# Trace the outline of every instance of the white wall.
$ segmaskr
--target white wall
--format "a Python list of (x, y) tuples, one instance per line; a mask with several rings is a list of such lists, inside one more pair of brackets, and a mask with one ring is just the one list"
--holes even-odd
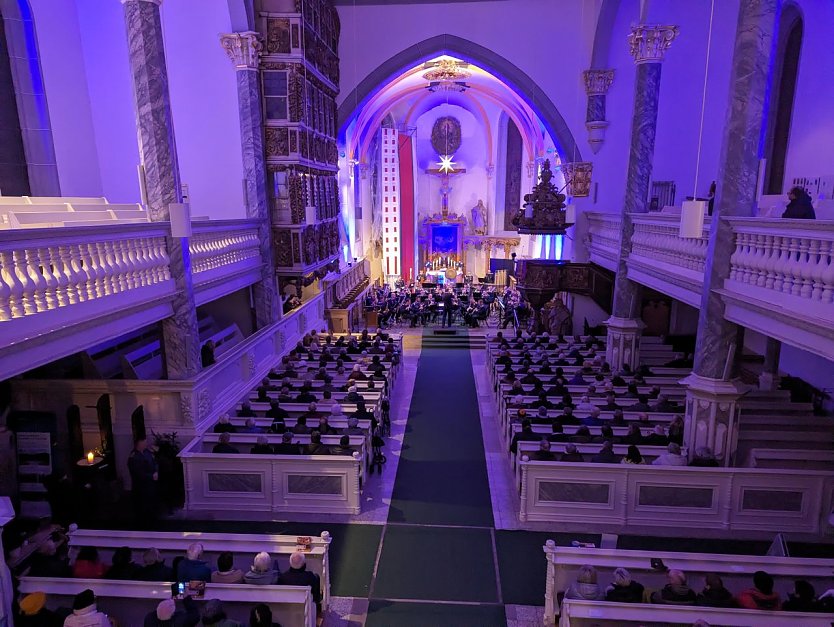
[[(479, 2), (414, 3), (389, 5), (383, 3), (359, 6), (341, 5), (337, 7), (341, 21), (340, 57), (341, 61), (340, 104), (359, 82), (386, 60), (412, 45), (434, 36), (448, 34), (467, 39), (502, 56), (525, 72), (549, 97), (564, 118), (586, 157), (591, 153), (582, 142), (584, 135), (585, 98), (581, 72), (588, 67), (600, 0), (561, 0), (557, 2), (537, 0), (483, 1)], [(427, 55), (437, 51), (426, 50)]]
[[(727, 108), (730, 69), (738, 12), (738, 0), (724, 0), (715, 3), (698, 181), (695, 187), (695, 173), (698, 154), (698, 139), (710, 16), (710, 0), (694, 0), (686, 3), (673, 0), (657, 0), (650, 5), (649, 22), (679, 25), (680, 34), (667, 51), (662, 70), (653, 174), (653, 180), (672, 180), (676, 182), (678, 203), (696, 188), (697, 195), (706, 196), (711, 181), (717, 177), (718, 162)], [(598, 204), (585, 206), (600, 211), (621, 211), (625, 189), (633, 110), (636, 67), (628, 50), (627, 37), (633, 23), (638, 22), (638, 0), (621, 0), (611, 39), (608, 67), (615, 69), (615, 77), (607, 98), (607, 118), (610, 122), (602, 148), (594, 158), (593, 180), (598, 184)]]
[[(106, 195), (111, 202), (136, 202), (140, 200), (136, 169), (139, 160), (131, 76), (129, 68), (123, 8), (119, 1), (85, 0), (33, 0), (32, 3), (63, 195)], [(244, 217), (241, 151), (235, 70), (219, 43), (218, 34), (231, 31), (227, 0), (178, 0), (161, 5), (176, 142), (182, 181), (188, 184), (193, 214), (219, 219)]]
[(61, 194), (71, 196), (102, 196), (102, 182), (98, 167), (99, 161), (94, 132), (94, 125), (82, 46), (82, 36), (74, 0), (30, 0), (34, 21), (55, 149)]
[(834, 23), (834, 2), (822, 0), (797, 0), (804, 17), (804, 29), (797, 84), (786, 165), (785, 190), (789, 188), (791, 179), (798, 176), (821, 176), (834, 175), (834, 46), (831, 39), (831, 30)]

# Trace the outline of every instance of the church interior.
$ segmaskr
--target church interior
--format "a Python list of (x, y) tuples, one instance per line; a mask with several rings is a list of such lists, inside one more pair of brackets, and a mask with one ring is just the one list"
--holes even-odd
[(402, 627), (829, 626), (834, 623), (834, 130), (834, 1), (813, 0), (0, 0), (0, 627), (319, 627)]

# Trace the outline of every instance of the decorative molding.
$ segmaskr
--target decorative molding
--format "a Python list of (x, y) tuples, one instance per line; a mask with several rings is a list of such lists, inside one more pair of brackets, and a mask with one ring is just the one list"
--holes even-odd
[(234, 65), (236, 69), (247, 69), (258, 70), (259, 56), (263, 49), (263, 45), (259, 39), (259, 33), (251, 31), (244, 31), (246, 32), (222, 34), (220, 36), (220, 41), (221, 45)]
[(636, 64), (649, 63), (661, 63), (665, 53), (679, 33), (679, 27), (672, 25), (653, 25), (641, 24), (633, 27), (628, 37), (630, 53), (634, 58)]
[(601, 148), (605, 138), (605, 132), (610, 122), (603, 120), (598, 120), (596, 121), (590, 121), (586, 122), (586, 128), (588, 131), (588, 142), (591, 147), (593, 153), (597, 154)]
[(121, 4), (125, 4), (129, 2), (147, 2), (155, 4), (158, 8), (162, 3), (162, 0), (121, 0)]
[(591, 179), (593, 164), (592, 162), (570, 162), (561, 164), (561, 169), (566, 181), (566, 194), (574, 198), (581, 197), (586, 197), (590, 196)]
[(614, 79), (614, 69), (591, 69), (583, 71), (583, 76), (587, 95), (606, 95)]

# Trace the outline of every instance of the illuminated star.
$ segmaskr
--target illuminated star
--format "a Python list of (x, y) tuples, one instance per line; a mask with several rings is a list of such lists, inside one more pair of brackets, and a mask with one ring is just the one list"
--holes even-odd
[(455, 163), (453, 160), (453, 155), (441, 155), (440, 157), (439, 170), (443, 173), (447, 174), (455, 171), (454, 167)]

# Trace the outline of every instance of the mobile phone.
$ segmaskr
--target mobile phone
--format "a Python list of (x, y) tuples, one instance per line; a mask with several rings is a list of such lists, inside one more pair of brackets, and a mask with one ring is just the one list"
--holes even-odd
[(650, 563), (652, 570), (667, 571), (668, 569), (660, 558), (651, 558)]
[(186, 585), (185, 583), (180, 582), (178, 583), (172, 583), (171, 588), (172, 598), (176, 599), (183, 598), (185, 593)]

